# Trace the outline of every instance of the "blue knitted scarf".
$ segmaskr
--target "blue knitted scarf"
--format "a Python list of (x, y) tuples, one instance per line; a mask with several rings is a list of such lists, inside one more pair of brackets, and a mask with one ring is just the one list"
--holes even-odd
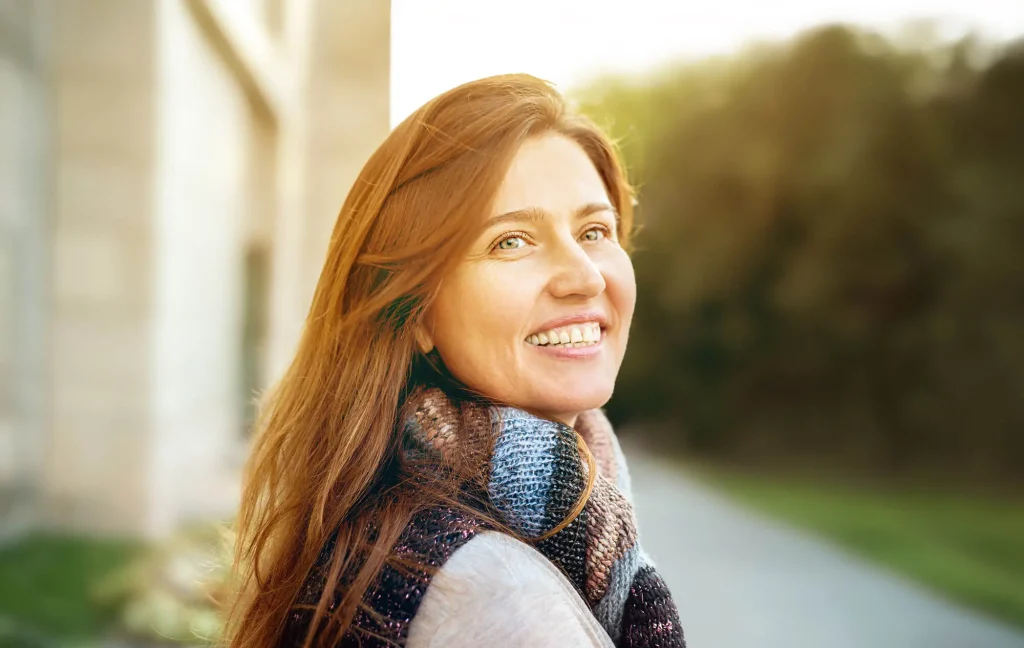
[[(422, 388), (409, 396), (401, 443), (407, 459), (449, 467), (456, 461), (480, 461), (486, 484), (476, 484), (484, 499), (507, 527), (538, 550), (568, 578), (617, 647), (686, 648), (676, 607), (668, 588), (639, 544), (626, 464), (610, 424), (599, 409), (580, 414), (575, 429), (513, 408), (490, 407), (451, 399), (438, 388)], [(393, 566), (413, 562), (439, 569), (453, 552), (487, 527), (476, 519), (450, 507), (431, 507), (416, 514), (391, 552), (394, 560), (387, 563), (364, 600), (369, 611), (360, 610), (341, 646), (403, 646), (411, 622), (430, 582), (431, 569), (413, 570)], [(308, 610), (295, 609), (281, 646), (301, 638), (310, 621)], [(314, 607), (322, 591), (323, 573), (310, 578), (298, 603)], [(578, 506), (586, 489), (591, 465), (596, 471), (593, 487), (581, 511)], [(325, 563), (333, 548), (329, 544), (322, 553)]]
[[(626, 464), (610, 424), (599, 409), (581, 414), (574, 428), (512, 408), (492, 408), (469, 404), (456, 404), (439, 389), (426, 389), (413, 395), (415, 407), (404, 427), (408, 446), (415, 451), (433, 453), (440, 457), (461, 447), (492, 438), (487, 495), (505, 523), (522, 538), (528, 540), (569, 578), (617, 646), (685, 646), (677, 611), (668, 590), (638, 540)], [(591, 492), (581, 512), (565, 526), (566, 519), (575, 511), (587, 485), (590, 464), (584, 456), (589, 449), (597, 472)]]

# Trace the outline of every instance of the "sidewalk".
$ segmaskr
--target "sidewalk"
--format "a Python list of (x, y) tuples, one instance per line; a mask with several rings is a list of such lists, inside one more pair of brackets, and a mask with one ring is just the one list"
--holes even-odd
[(669, 586), (678, 605), (688, 644), (693, 648), (1007, 648), (1024, 648), (1024, 633), (943, 600), (923, 588), (846, 553), (825, 542), (744, 510), (709, 488), (682, 475), (675, 468), (624, 442), (624, 449), (628, 457), (642, 542)]

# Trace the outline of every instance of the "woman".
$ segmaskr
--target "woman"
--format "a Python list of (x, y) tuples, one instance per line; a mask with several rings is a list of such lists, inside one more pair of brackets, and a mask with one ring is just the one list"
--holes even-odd
[(626, 345), (635, 299), (635, 281), (627, 251), (632, 225), (632, 194), (612, 145), (588, 120), (570, 113), (556, 90), (529, 75), (507, 75), (467, 83), (430, 101), (398, 126), (365, 165), (341, 210), (294, 362), (263, 403), (239, 516), (235, 566), (240, 591), (228, 626), (232, 647), (359, 645), (478, 646), (683, 646), (682, 630), (668, 590), (637, 543), (626, 465), (614, 435), (599, 408), (609, 400)]

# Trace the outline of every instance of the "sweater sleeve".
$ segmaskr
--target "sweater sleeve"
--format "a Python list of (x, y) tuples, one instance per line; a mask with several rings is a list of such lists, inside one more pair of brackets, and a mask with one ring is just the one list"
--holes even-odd
[(406, 645), (410, 648), (466, 648), (491, 645), (515, 648), (595, 647), (612, 648), (613, 644), (586, 604), (564, 575), (538, 551), (528, 545), (502, 533), (485, 530), (456, 551), (433, 577), (410, 627)]

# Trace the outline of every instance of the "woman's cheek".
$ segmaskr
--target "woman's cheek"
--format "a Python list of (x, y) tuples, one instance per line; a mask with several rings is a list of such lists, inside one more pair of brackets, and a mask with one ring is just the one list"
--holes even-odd
[(605, 261), (607, 270), (605, 276), (606, 282), (611, 293), (615, 307), (621, 311), (619, 315), (627, 320), (631, 317), (636, 299), (636, 285), (634, 269), (630, 258), (624, 250), (616, 245), (613, 249), (608, 251)]

